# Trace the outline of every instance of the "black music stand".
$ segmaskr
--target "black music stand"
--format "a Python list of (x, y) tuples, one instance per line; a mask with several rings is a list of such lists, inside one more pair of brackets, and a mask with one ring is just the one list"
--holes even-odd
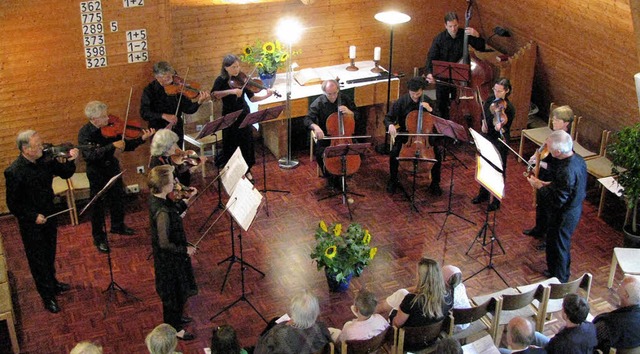
[(353, 220), (348, 196), (349, 194), (364, 197), (363, 194), (347, 191), (346, 180), (346, 175), (347, 171), (346, 160), (348, 155), (359, 155), (364, 153), (371, 145), (370, 143), (357, 143), (353, 144), (344, 144), (326, 147), (324, 151), (324, 158), (339, 157), (341, 158), (341, 190), (338, 192), (317, 200), (321, 201), (338, 195), (342, 195), (342, 203), (346, 204), (349, 212), (350, 220)]
[[(195, 139), (197, 140), (213, 134), (232, 125), (242, 113), (242, 110), (237, 110), (205, 124)], [(197, 231), (201, 232), (217, 210), (224, 210), (224, 204), (222, 203), (221, 192), (221, 181), (218, 177), (218, 202), (205, 221)], [(218, 164), (214, 160), (214, 165), (215, 165), (219, 175), (220, 173), (220, 169)], [(200, 193), (204, 193), (204, 189), (203, 191)]]
[[(252, 113), (246, 116), (239, 128), (243, 128), (256, 123), (264, 123), (273, 120), (279, 116), (285, 108), (285, 105), (281, 105)], [(266, 166), (266, 159), (265, 154), (266, 146), (263, 139), (262, 156), (263, 178), (263, 189), (259, 191), (264, 192), (266, 212), (268, 217), (269, 215), (267, 192), (285, 193), (286, 194), (291, 192), (287, 190), (267, 189), (266, 185), (267, 181)]]
[[(109, 303), (112, 302), (116, 291), (120, 291), (126, 296), (134, 299), (141, 302), (141, 300), (127, 291), (114, 281), (113, 269), (109, 239), (106, 229), (106, 219), (104, 214), (103, 216), (102, 231), (106, 236), (105, 238), (108, 251), (107, 252), (107, 256), (110, 278), (110, 282), (107, 288), (102, 293), (108, 292), (109, 295), (104, 315), (105, 319), (108, 313)], [(81, 211), (78, 216), (79, 217), (83, 215), (89, 208), (96, 205), (100, 201), (104, 202), (104, 197), (107, 192), (123, 174), (127, 170), (123, 170), (118, 174), (112, 177), (107, 183), (89, 202)], [(106, 209), (107, 208), (103, 208), (103, 215)]]
[(469, 82), (471, 69), (469, 64), (457, 63), (442, 61), (433, 60), (432, 63), (433, 67), (432, 74), (435, 78), (448, 82), (454, 81), (458, 81)]
[[(402, 188), (404, 194), (406, 198), (410, 200), (411, 204), (410, 203), (411, 210), (415, 211), (420, 213), (415, 204), (416, 182), (416, 178), (418, 169), (418, 165), (420, 162), (437, 163), (436, 159), (427, 158), (423, 158), (418, 156), (415, 157), (395, 157), (399, 161), (411, 161), (413, 165), (412, 172), (412, 191), (411, 195), (406, 194), (406, 189)], [(428, 136), (429, 134), (423, 134)]]

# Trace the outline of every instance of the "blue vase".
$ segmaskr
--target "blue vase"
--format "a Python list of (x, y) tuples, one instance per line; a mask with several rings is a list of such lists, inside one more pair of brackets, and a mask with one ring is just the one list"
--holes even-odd
[(276, 78), (276, 73), (265, 73), (267, 72), (259, 74), (259, 76), (265, 86), (269, 88), (272, 88), (275, 82)]
[(350, 274), (341, 282), (336, 281), (336, 275), (331, 273), (325, 267), (325, 274), (329, 288), (330, 292), (345, 292), (349, 289), (350, 281), (353, 275), (354, 274)]

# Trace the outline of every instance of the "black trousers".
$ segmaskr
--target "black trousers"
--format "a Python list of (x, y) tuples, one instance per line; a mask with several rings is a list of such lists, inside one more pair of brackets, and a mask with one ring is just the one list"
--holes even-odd
[[(106, 242), (107, 234), (103, 227), (105, 224), (105, 213), (108, 205), (111, 223), (111, 229), (116, 229), (124, 227), (124, 208), (123, 204), (124, 192), (124, 184), (120, 177), (109, 190), (92, 206), (91, 216), (92, 234), (95, 245)], [(92, 198), (106, 185), (110, 178), (109, 175), (97, 177), (93, 176), (89, 176), (90, 184), (90, 193)]]
[(582, 212), (582, 206), (581, 206), (568, 210), (559, 210), (553, 211), (550, 224), (547, 235), (546, 258), (549, 271), (552, 276), (556, 277), (563, 283), (569, 282), (570, 272), (571, 256), (570, 252), (571, 244), (571, 237), (577, 226)]
[(54, 217), (41, 226), (33, 223), (19, 223), (20, 232), (29, 266), (38, 292), (43, 300), (55, 299), (55, 291), (57, 282), (56, 277), (55, 261), (57, 242), (57, 223)]
[[(255, 154), (254, 143), (252, 133), (252, 127), (250, 126), (240, 129), (235, 126), (235, 124), (226, 129), (223, 129), (223, 165), (227, 162), (235, 152), (238, 147), (240, 148), (242, 155), (248, 166), (250, 169), (255, 163)], [(241, 117), (237, 120), (242, 121), (244, 117)]]

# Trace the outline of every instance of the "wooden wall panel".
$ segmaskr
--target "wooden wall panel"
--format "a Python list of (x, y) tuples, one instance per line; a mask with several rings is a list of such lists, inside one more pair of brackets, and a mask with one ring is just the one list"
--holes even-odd
[[(180, 73), (185, 73), (208, 89), (219, 72), (222, 57), (227, 53), (240, 53), (243, 47), (258, 38), (265, 40), (274, 37), (274, 26), (280, 18), (288, 15), (297, 17), (306, 28), (301, 41), (293, 47), (303, 52), (293, 59), (303, 68), (347, 62), (349, 45), (357, 45), (358, 60), (371, 59), (375, 45), (382, 47), (381, 65), (388, 66), (389, 27), (373, 19), (376, 12), (394, 9), (405, 12), (412, 17), (411, 21), (395, 27), (394, 71), (403, 71), (410, 76), (414, 67), (423, 66), (432, 38), (443, 29), (442, 16), (447, 11), (453, 10), (463, 17), (466, 3), (437, 0), (317, 0), (311, 5), (304, 5), (298, 0), (287, 0), (263, 4), (241, 5), (214, 5), (208, 0), (147, 0), (143, 8), (123, 9), (120, 1), (103, 0), (105, 21), (119, 20), (120, 33), (106, 32), (109, 68), (86, 70), (84, 63), (80, 19), (79, 1), (35, 0), (31, 1), (5, 0), (0, 2), (0, 23), (5, 31), (0, 39), (0, 118), (3, 128), (0, 132), (0, 170), (6, 168), (16, 157), (14, 138), (19, 129), (36, 128), (48, 142), (76, 141), (79, 128), (85, 121), (82, 111), (88, 101), (98, 99), (110, 105), (112, 114), (124, 115), (129, 88), (133, 86), (131, 117), (137, 118), (142, 88), (152, 79), (152, 62), (168, 59)], [(496, 24), (508, 28), (514, 36), (510, 38), (492, 38), (491, 45), (511, 55), (530, 40), (536, 41), (539, 49), (532, 100), (546, 113), (549, 102), (568, 103), (592, 126), (580, 135), (597, 142), (601, 128), (615, 129), (639, 120), (632, 76), (638, 70), (637, 43), (638, 33), (634, 35), (629, 0), (557, 1), (483, 0), (476, 2), (471, 24), (488, 38)], [(126, 64), (124, 30), (145, 28), (149, 31), (150, 63)], [(121, 157), (124, 167), (131, 170), (147, 161), (148, 145)], [(143, 183), (141, 176), (126, 172), (125, 183)], [(4, 179), (0, 179), (0, 212), (6, 212), (4, 201)]]

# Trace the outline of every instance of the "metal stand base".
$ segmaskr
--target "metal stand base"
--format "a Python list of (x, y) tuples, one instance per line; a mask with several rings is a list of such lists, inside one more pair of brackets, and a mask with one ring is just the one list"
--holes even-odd
[[(497, 243), (504, 255), (506, 253), (495, 233), (495, 210), (494, 215), (493, 225), (491, 228), (488, 221), (489, 217), (489, 210), (487, 209), (484, 223), (474, 240), (469, 247), (465, 254), (468, 255), (470, 250), (476, 242), (480, 243), (483, 247), (490, 244), (489, 258), (489, 262), (487, 265), (464, 280), (465, 281), (472, 278), (478, 274), (485, 270), (493, 270), (505, 284), (508, 288), (510, 286), (503, 277), (497, 270), (493, 265), (494, 245), (497, 241)], [(487, 242), (487, 232), (490, 227), (491, 231), (490, 239)]]
[(291, 169), (295, 168), (299, 165), (299, 161), (295, 159), (289, 159), (285, 157), (278, 159), (278, 161), (279, 167), (283, 169)]
[(452, 200), (454, 185), (454, 178), (453, 180), (454, 173), (454, 169), (455, 163), (451, 162), (451, 171), (449, 191), (447, 210), (433, 211), (429, 212), (429, 214), (437, 214), (446, 213), (445, 218), (443, 223), (436, 238), (438, 241), (442, 233), (447, 222), (449, 215), (453, 215), (471, 224), (476, 225), (476, 223), (452, 211)]

